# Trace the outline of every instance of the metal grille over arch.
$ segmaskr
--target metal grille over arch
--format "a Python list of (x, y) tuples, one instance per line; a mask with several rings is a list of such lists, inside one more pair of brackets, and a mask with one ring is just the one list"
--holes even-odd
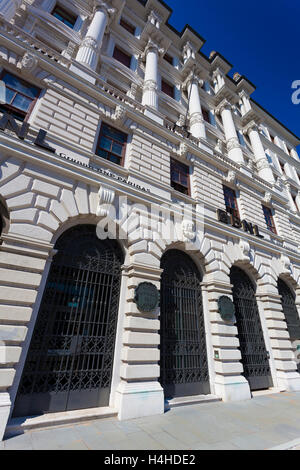
[(19, 388), (14, 410), (14, 416), (24, 416), (46, 412), (54, 412), (108, 405), (112, 372), (121, 276), (121, 266), (123, 262), (123, 255), (117, 242), (113, 240), (99, 240), (96, 235), (96, 227), (92, 225), (78, 225), (65, 232), (56, 243), (57, 254), (53, 258)]
[(241, 269), (235, 266), (231, 268), (230, 277), (231, 284), (233, 284), (233, 297), (236, 313), (236, 321), (244, 372), (243, 374), (248, 381), (251, 390), (265, 389), (273, 386), (268, 356), (266, 348), (257, 304), (255, 296), (255, 287), (245, 272)]
[(289, 334), (297, 360), (297, 369), (300, 373), (300, 322), (299, 316), (295, 302), (296, 295), (282, 279), (278, 279), (278, 291), (281, 296), (282, 307), (285, 317)]
[(161, 284), (161, 311), (160, 315), (161, 327), (161, 358), (160, 362), (161, 372), (160, 381), (164, 389), (166, 398), (210, 393), (205, 332), (202, 303), (201, 278), (199, 271), (190, 257), (181, 251), (173, 249), (166, 252), (162, 257), (161, 266), (163, 270)]

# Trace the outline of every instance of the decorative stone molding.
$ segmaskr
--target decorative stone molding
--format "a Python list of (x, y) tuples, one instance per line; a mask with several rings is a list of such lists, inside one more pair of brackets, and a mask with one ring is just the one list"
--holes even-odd
[(256, 165), (258, 172), (262, 170), (263, 169), (269, 169), (269, 164), (266, 158), (260, 158), (260, 159), (256, 161)]
[(249, 135), (250, 132), (253, 131), (253, 130), (258, 132), (258, 126), (252, 119), (243, 129), (243, 135)]
[(222, 140), (221, 139), (217, 139), (217, 142), (214, 148), (214, 150), (220, 153), (223, 153), (224, 151), (224, 144)]
[(129, 96), (133, 99), (137, 98), (136, 97), (137, 92), (138, 88), (138, 85), (135, 83), (131, 83), (130, 91), (127, 92), (128, 96)]
[(249, 262), (250, 260), (250, 245), (246, 240), (242, 239), (240, 239), (239, 244), (240, 250), (241, 248), (242, 257), (242, 261), (246, 261)]
[(22, 0), (0, 0), (0, 17), (2, 17), (8, 21), (10, 21), (14, 16), (16, 12), (16, 11), (20, 6), (22, 2)]
[(143, 87), (143, 91), (157, 91), (158, 87), (156, 82), (154, 81), (156, 80), (148, 80), (144, 82)]
[(232, 110), (232, 106), (230, 102), (228, 100), (224, 99), (217, 107), (215, 111), (215, 114), (221, 114), (223, 110), (227, 109), (231, 111)]
[(190, 119), (190, 126), (192, 126), (197, 123), (204, 123), (204, 120), (202, 114), (199, 112), (195, 113), (193, 113)]
[(155, 26), (158, 29), (160, 29), (160, 25), (162, 21), (162, 19), (158, 14), (156, 11), (152, 10), (148, 16), (148, 22)]
[(37, 57), (27, 52), (26, 52), (23, 57), (20, 63), (20, 70), (21, 68), (22, 72), (31, 73), (35, 70), (38, 64), (38, 60)]
[(150, 37), (148, 40), (148, 41), (143, 53), (140, 56), (141, 60), (144, 61), (146, 60), (147, 54), (149, 50), (155, 50), (159, 56), (163, 56), (164, 52), (165, 54), (165, 49), (158, 44)]
[(115, 191), (108, 187), (104, 185), (101, 185), (101, 186), (98, 193), (99, 199), (98, 206), (96, 211), (96, 215), (100, 217), (104, 217), (108, 215), (109, 211), (107, 208), (100, 206), (105, 205), (111, 204), (114, 202), (115, 196)]
[(104, 12), (107, 15), (108, 19), (108, 23), (112, 21), (113, 17), (117, 10), (109, 5), (108, 3), (101, 0), (95, 0), (95, 4), (93, 14), (95, 14), (95, 12), (100, 10)]
[(231, 137), (226, 143), (227, 150), (228, 152), (233, 149), (238, 148), (240, 148), (240, 144), (239, 143), (238, 138), (234, 137)]
[(191, 71), (188, 75), (187, 77), (181, 85), (181, 89), (184, 91), (188, 89), (188, 88), (191, 84), (195, 84), (199, 86), (200, 88), (203, 86), (204, 82), (199, 76), (195, 74)]
[(112, 117), (113, 120), (118, 123), (121, 124), (124, 120), (126, 116), (126, 109), (125, 107), (121, 105), (117, 105), (115, 111), (114, 115)]

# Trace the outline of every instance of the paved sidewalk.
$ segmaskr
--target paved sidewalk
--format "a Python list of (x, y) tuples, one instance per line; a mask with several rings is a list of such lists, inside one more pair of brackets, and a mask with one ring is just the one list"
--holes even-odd
[(0, 445), (0, 449), (15, 450), (66, 449), (131, 450), (197, 450), (225, 450), (268, 449), (285, 444), (284, 448), (296, 447), (286, 443), (300, 441), (300, 393), (285, 392), (278, 394), (259, 396), (247, 401), (226, 403), (221, 402), (205, 403), (174, 408), (162, 415), (135, 419), (127, 421), (119, 421), (115, 418), (100, 419), (79, 424), (46, 429), (33, 430), (17, 436), (6, 438)]

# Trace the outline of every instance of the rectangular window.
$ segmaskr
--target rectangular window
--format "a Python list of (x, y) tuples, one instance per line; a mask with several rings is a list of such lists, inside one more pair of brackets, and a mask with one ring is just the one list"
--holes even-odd
[(277, 234), (277, 233), (271, 209), (270, 208), (263, 205), (263, 207), (262, 205), (264, 215), (268, 230), (270, 230), (272, 233)]
[(176, 190), (184, 194), (188, 195), (190, 194), (189, 185), (189, 166), (186, 165), (171, 158), (171, 186)]
[(285, 174), (284, 164), (279, 160), (279, 164), (283, 174)]
[(209, 111), (207, 109), (203, 108), (202, 107), (202, 112), (203, 118), (206, 122), (210, 123), (210, 118)]
[(58, 19), (66, 25), (72, 29), (73, 29), (75, 24), (77, 20), (77, 16), (70, 13), (58, 5), (56, 5), (52, 12), (52, 15)]
[(164, 56), (164, 59), (169, 63), (172, 65), (173, 65), (173, 59), (170, 55), (166, 53)]
[(113, 54), (113, 56), (116, 60), (120, 62), (127, 67), (130, 68), (131, 62), (131, 56), (127, 54), (120, 49), (116, 46), (115, 46)]
[(8, 72), (4, 71), (1, 77), (3, 94), (0, 106), (0, 110), (3, 112), (7, 112), (17, 119), (23, 121), (27, 118), (32, 110), (41, 90), (38, 88)]
[(96, 152), (97, 155), (119, 165), (123, 164), (125, 154), (127, 139), (127, 134), (124, 133), (112, 127), (105, 123), (102, 123), (98, 142)]
[(174, 86), (170, 84), (163, 80), (161, 82), (161, 88), (162, 92), (163, 92), (169, 96), (173, 98), (174, 98)]
[(130, 33), (133, 35), (135, 34), (135, 30), (136, 28), (129, 23), (123, 18), (121, 18), (120, 23), (120, 25)]
[(239, 214), (237, 202), (236, 195), (234, 190), (226, 186), (223, 186), (225, 204), (227, 213), (239, 218)]

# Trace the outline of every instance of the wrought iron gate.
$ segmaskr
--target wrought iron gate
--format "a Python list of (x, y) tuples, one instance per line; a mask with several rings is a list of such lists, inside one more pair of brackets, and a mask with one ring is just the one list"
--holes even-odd
[[(281, 301), (282, 303), (282, 307), (285, 317), (290, 338), (295, 351), (296, 356), (299, 356), (300, 351), (296, 348), (300, 346), (300, 321), (298, 312), (296, 307), (295, 300), (295, 295), (292, 291), (284, 281), (278, 278), (278, 289), (279, 293), (282, 297)], [(300, 356), (297, 360), (297, 367), (299, 373), (300, 371)]]
[(120, 268), (123, 261), (123, 255), (117, 242), (113, 240), (100, 241), (96, 236), (96, 227), (91, 225), (78, 225), (61, 236), (55, 247), (58, 251), (53, 259), (19, 388), (14, 410), (14, 416), (23, 416), (46, 412), (52, 412), (108, 405), (112, 371), (120, 286)]
[(248, 380), (251, 390), (256, 390), (268, 388), (273, 385), (271, 375), (268, 356), (265, 345), (255, 294), (255, 289), (251, 281), (244, 271), (236, 267), (231, 268), (230, 280), (233, 285), (233, 299), (235, 304), (237, 325), (240, 347), (245, 378)]
[(166, 398), (210, 393), (207, 358), (204, 323), (202, 307), (201, 278), (198, 269), (189, 256), (178, 250), (168, 250), (162, 259), (161, 266), (163, 270), (161, 284), (161, 310), (160, 314), (161, 328), (161, 358), (160, 362), (161, 372), (160, 381), (164, 389)]

